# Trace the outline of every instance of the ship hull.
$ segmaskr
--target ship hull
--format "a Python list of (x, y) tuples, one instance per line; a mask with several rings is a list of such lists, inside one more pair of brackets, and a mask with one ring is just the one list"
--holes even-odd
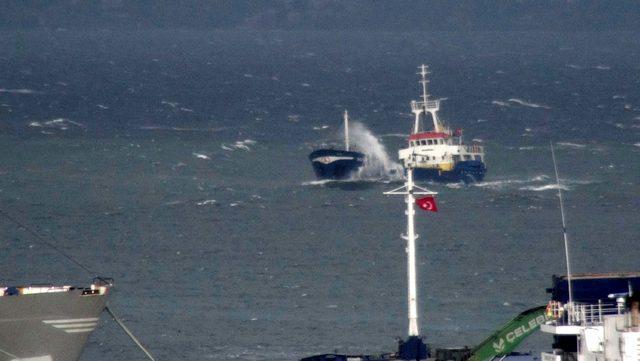
[(355, 173), (364, 165), (365, 154), (359, 152), (329, 149), (320, 149), (312, 152), (309, 156), (309, 160), (311, 161), (315, 174), (318, 179), (332, 179), (337, 180), (350, 178)]
[(462, 182), (467, 183), (479, 182), (483, 181), (486, 173), (486, 166), (482, 161), (470, 160), (468, 161), (459, 161), (451, 171), (443, 171), (436, 168), (421, 168), (419, 167), (413, 168), (414, 179), (420, 181), (432, 181), (446, 183)]
[(97, 294), (87, 295), (80, 289), (65, 292), (43, 293), (28, 295), (4, 296), (0, 297), (0, 361), (15, 361), (19, 360), (30, 361), (74, 361), (78, 360), (90, 334), (97, 325), (101, 314), (105, 307), (107, 294)]

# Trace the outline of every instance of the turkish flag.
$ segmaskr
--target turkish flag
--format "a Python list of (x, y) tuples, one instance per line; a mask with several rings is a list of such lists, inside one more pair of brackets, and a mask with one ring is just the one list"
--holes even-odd
[(423, 210), (428, 211), (437, 212), (438, 210), (435, 200), (436, 199), (432, 196), (425, 196), (427, 197), (420, 198), (415, 200), (415, 203)]

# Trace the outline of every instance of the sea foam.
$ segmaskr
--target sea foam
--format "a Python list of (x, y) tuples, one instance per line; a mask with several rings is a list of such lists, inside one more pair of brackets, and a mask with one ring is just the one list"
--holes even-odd
[(402, 166), (398, 163), (392, 160), (389, 156), (384, 145), (366, 126), (359, 122), (352, 122), (350, 127), (351, 141), (355, 146), (355, 148), (366, 154), (366, 159), (365, 164), (354, 177), (358, 179), (365, 179), (369, 178), (380, 179), (399, 179), (403, 176)]

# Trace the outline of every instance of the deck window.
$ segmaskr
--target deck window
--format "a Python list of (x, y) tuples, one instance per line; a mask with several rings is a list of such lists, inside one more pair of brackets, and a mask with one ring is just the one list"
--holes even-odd
[(425, 140), (421, 140), (420, 143), (422, 145), (426, 145), (426, 141)]

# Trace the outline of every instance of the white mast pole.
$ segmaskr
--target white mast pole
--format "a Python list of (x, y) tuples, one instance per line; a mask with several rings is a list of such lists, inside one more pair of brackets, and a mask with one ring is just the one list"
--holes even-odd
[(419, 335), (418, 324), (417, 295), (416, 257), (415, 241), (417, 237), (415, 233), (414, 224), (414, 214), (415, 216), (414, 204), (415, 200), (413, 194), (413, 174), (412, 167), (407, 168), (407, 176), (406, 187), (407, 193), (405, 197), (405, 201), (407, 205), (406, 216), (407, 214), (407, 233), (405, 237), (407, 241), (407, 246), (406, 250), (407, 254), (408, 293), (408, 311), (409, 325), (408, 332), (409, 336), (415, 336)]
[(345, 143), (345, 147), (348, 152), (349, 150), (349, 127), (348, 123), (349, 119), (348, 118), (348, 113), (346, 109), (344, 112), (344, 129)]
[(407, 174), (404, 186), (385, 192), (386, 195), (404, 195), (407, 206), (405, 213), (407, 217), (407, 233), (401, 237), (407, 241), (406, 251), (407, 255), (408, 315), (409, 323), (408, 332), (409, 336), (419, 336), (418, 319), (417, 292), (416, 249), (416, 240), (420, 237), (415, 233), (414, 222), (414, 217), (415, 213), (414, 204), (416, 195), (433, 195), (437, 194), (414, 184), (413, 179), (413, 168), (415, 164), (415, 158), (406, 166)]
[(426, 76), (430, 73), (428, 71), (428, 66), (422, 64), (420, 68), (420, 73), (419, 73), (422, 77), (421, 82), (423, 89), (423, 93), (422, 97), (425, 104), (425, 106), (428, 99), (428, 95), (427, 88), (428, 80)]
[(427, 77), (429, 73), (427, 65), (422, 64), (420, 68), (421, 81), (419, 82), (422, 84), (423, 92), (422, 97), (423, 105), (425, 112), (425, 116), (427, 111), (431, 114), (432, 119), (435, 133), (441, 131), (439, 124), (439, 120), (438, 120), (436, 112), (429, 108), (427, 104), (429, 98), (428, 89), (428, 85), (429, 81)]
[[(570, 261), (569, 244), (566, 226), (562, 194), (559, 179), (559, 175), (553, 144), (551, 143), (550, 145), (554, 167), (555, 174), (561, 213), (562, 225), (565, 251), (567, 274), (569, 304), (571, 308), (573, 304), (572, 279)], [(569, 313), (569, 322), (572, 323), (571, 317), (571, 313)]]

